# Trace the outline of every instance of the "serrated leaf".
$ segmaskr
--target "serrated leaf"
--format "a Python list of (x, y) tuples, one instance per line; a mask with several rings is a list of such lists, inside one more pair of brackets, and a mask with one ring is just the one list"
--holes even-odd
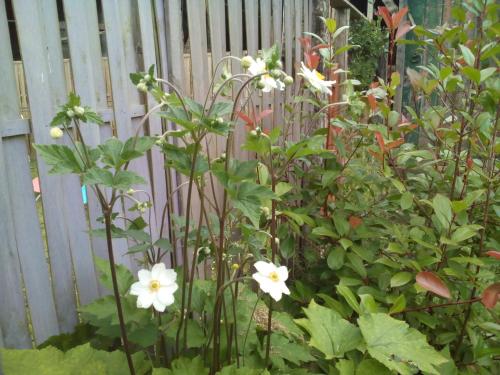
[(407, 323), (395, 319), (386, 314), (381, 313), (362, 315), (358, 320), (358, 323), (362, 334), (366, 342), (366, 346), (369, 353), (373, 358), (385, 365), (389, 369), (394, 370), (403, 375), (410, 375), (415, 373), (417, 368), (424, 372), (431, 374), (440, 375), (436, 367), (449, 361), (436, 351), (433, 347), (428, 344), (424, 335), (415, 329), (409, 327)]
[(307, 308), (303, 308), (306, 318), (294, 320), (296, 323), (307, 331), (311, 337), (308, 344), (319, 350), (325, 355), (326, 359), (343, 356), (347, 352), (356, 348), (361, 344), (361, 336), (358, 328), (344, 319), (335, 311), (317, 304), (312, 300)]
[[(119, 264), (115, 264), (116, 276), (117, 276), (118, 288), (121, 295), (124, 295), (128, 290), (134, 281), (134, 277), (130, 271), (124, 266)], [(109, 261), (103, 259), (95, 256), (95, 263), (100, 273), (100, 282), (107, 288), (111, 291), (113, 290), (110, 265)]]

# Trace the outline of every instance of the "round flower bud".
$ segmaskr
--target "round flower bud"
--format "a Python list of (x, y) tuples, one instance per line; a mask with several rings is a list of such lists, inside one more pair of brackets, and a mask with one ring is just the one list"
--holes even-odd
[(66, 115), (71, 118), (74, 117), (75, 114), (73, 110), (69, 109), (66, 111)]
[(251, 130), (249, 134), (251, 135), (249, 136), (255, 137), (259, 136), (258, 135), (256, 131), (257, 130)]
[(281, 61), (279, 59), (277, 62), (276, 60), (276, 64), (277, 68), (282, 69), (283, 67), (283, 65)]
[(282, 73), (282, 71), (278, 69), (272, 69), (270, 73), (271, 77), (275, 79), (279, 79), (281, 77)]
[(148, 91), (148, 88), (146, 84), (141, 82), (142, 83), (137, 84), (137, 88), (139, 91), (146, 92)]
[(233, 264), (232, 264), (231, 268), (236, 271), (237, 270), (238, 270), (240, 266), (238, 266), (240, 265), (235, 263)]
[(54, 139), (58, 139), (62, 137), (63, 135), (63, 131), (58, 127), (52, 127), (50, 130), (50, 136)]
[(253, 62), (253, 58), (250, 56), (246, 56), (241, 59), (241, 65), (244, 69), (248, 69), (252, 64)]
[(127, 194), (131, 195), (135, 193), (137, 191), (133, 189), (131, 187), (128, 191), (127, 189)]
[(255, 130), (257, 135), (261, 135), (262, 133), (262, 129), (260, 127), (256, 127)]
[(144, 77), (144, 79), (146, 82), (151, 80), (151, 76), (148, 74), (147, 73)]
[(275, 236), (275, 240), (274, 238), (276, 246), (279, 247), (280, 243), (280, 239), (276, 237)]
[(223, 161), (225, 161), (226, 157), (226, 153), (222, 153), (220, 156), (220, 159)]
[(222, 124), (224, 123), (224, 119), (221, 117), (219, 117), (216, 119), (217, 123)]
[(211, 251), (209, 247), (204, 247), (204, 251), (205, 255), (210, 255)]
[(258, 82), (256, 86), (258, 89), (264, 89), (265, 87), (265, 85), (263, 81), (262, 80)]
[(74, 108), (73, 106), (73, 110), (76, 115), (81, 116), (84, 114), (85, 110), (83, 107), (79, 106), (75, 106)]
[(287, 75), (284, 79), (283, 82), (286, 86), (292, 85), (294, 81), (293, 78), (293, 77)]
[(263, 206), (262, 205), (261, 210), (266, 217), (268, 217), (270, 215), (270, 211), (269, 207)]

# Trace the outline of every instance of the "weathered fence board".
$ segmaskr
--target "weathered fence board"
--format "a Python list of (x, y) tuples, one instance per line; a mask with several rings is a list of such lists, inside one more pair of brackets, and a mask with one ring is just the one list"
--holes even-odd
[[(0, 327), (7, 325), (2, 331), (9, 333), (11, 328), (18, 330), (10, 337), (16, 341), (6, 340), (7, 345), (18, 346), (32, 346), (25, 319), (23, 294), (16, 288), (21, 286), (18, 282), (23, 279), (28, 304), (31, 314), (33, 332), (36, 342), (41, 342), (59, 331), (49, 276), (48, 266), (45, 258), (43, 241), (35, 205), (35, 199), (32, 188), (26, 138), (23, 133), (3, 140), (0, 134), (0, 176), (4, 176), (0, 189), (0, 196), (10, 202), (10, 211), (6, 208), (0, 209), (4, 214), (0, 219), (0, 231), (9, 229), (13, 224), (14, 232), (7, 235), (1, 234), (2, 242), (0, 246), (0, 276), (3, 285), (8, 285), (17, 296), (13, 304), (0, 298)], [(8, 47), (0, 49), (0, 120), (0, 130), (10, 121), (19, 118), (20, 113), (17, 99), (12, 94), (16, 89), (14, 70), (7, 29), (7, 21), (3, 1), (0, 5), (0, 44)], [(12, 242), (10, 238), (11, 234), (15, 235), (15, 249), (11, 248)], [(12, 324), (11, 318), (25, 324)], [(16, 302), (20, 304), (20, 311), (15, 310)], [(10, 313), (3, 314), (6, 307)], [(4, 280), (10, 275), (12, 280)], [(10, 212), (11, 218), (4, 213)], [(11, 313), (17, 315), (12, 318)]]
[[(37, 2), (22, 0), (14, 2), (19, 40), (24, 61), (36, 61), (36, 64), (26, 64), (25, 72), (30, 102), (31, 119), (34, 139), (36, 143), (46, 144), (52, 142), (49, 133), (49, 125), (58, 105), (63, 102), (65, 95), (65, 85), (60, 42), (56, 43), (54, 39), (60, 40), (59, 29), (50, 30), (52, 24), (58, 24), (57, 12), (55, 1)], [(71, 241), (70, 236), (87, 228), (79, 226), (82, 222), (78, 216), (83, 214), (83, 210), (77, 202), (71, 215), (65, 211), (72, 206), (64, 202), (70, 195), (80, 197), (80, 188), (71, 177), (49, 176), (47, 167), (41, 160), (38, 165), (42, 195), (44, 215), (52, 274), (55, 299), (60, 330), (64, 332), (70, 331), (77, 322), (76, 307), (73, 279), (71, 252), (72, 245), (77, 246), (78, 251), (89, 251), (89, 243), (78, 243)]]

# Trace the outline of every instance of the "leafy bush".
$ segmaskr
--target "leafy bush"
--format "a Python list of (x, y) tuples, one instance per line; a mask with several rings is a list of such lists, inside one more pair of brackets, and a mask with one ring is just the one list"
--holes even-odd
[[(476, 1), (466, 8), (481, 21), (473, 41), (468, 33), (475, 25), (460, 7), (453, 12), (461, 24), (430, 30), (415, 28), (417, 46), (436, 52), (436, 63), (406, 72), (415, 96), (407, 119), (392, 108), (393, 98), (402, 78), (396, 73), (363, 91), (355, 91), (355, 80), (346, 80), (347, 96), (342, 102), (331, 102), (336, 52), (334, 48), (316, 34), (302, 40), (306, 58), (296, 79), (298, 96), (287, 100), (282, 122), (269, 126), (270, 109), (257, 113), (246, 108), (255, 91), (278, 92), (294, 80), (281, 71), (280, 52), (274, 46), (257, 57), (238, 58), (246, 72), (233, 76), (222, 66), (235, 57), (223, 58), (204, 104), (184, 96), (170, 83), (154, 76), (154, 68), (130, 75), (134, 84), (159, 102), (142, 121), (155, 114), (177, 125), (159, 136), (135, 136), (125, 142), (112, 138), (95, 148), (87, 146), (80, 132), (81, 121), (101, 121), (90, 108), (82, 107), (79, 98), (73, 94), (52, 123), (63, 132), (73, 122), (76, 132), (72, 147), (55, 144), (36, 147), (54, 173), (79, 173), (102, 207), (104, 228), (93, 232), (107, 238), (109, 262), (96, 258), (102, 284), (114, 292), (81, 308), (82, 320), (93, 329), (93, 346), (111, 350), (119, 339), (124, 352), (101, 352), (82, 342), (82, 331), (49, 341), (67, 352), (50, 347), (34, 351), (1, 350), (6, 374), (84, 370), (96, 373), (123, 373), (127, 362), (130, 373), (177, 374), (447, 374), (498, 373), (498, 356), (499, 240), (498, 224), (499, 198), (498, 130), (500, 89), (498, 71), (498, 7), (491, 3), (483, 6)], [(163, 211), (171, 215), (153, 237), (144, 218), (153, 205), (139, 199), (142, 177), (128, 169), (132, 160), (143, 156), (155, 146), (164, 153), (167, 166), (183, 177), (186, 194), (182, 218), (174, 215), (169, 204)], [(143, 268), (136, 278), (126, 267), (114, 265), (112, 238), (128, 238), (131, 253), (142, 255)], [(220, 156), (204, 146), (216, 135), (227, 141)], [(331, 41), (343, 32), (330, 18), (323, 20)], [(234, 130), (243, 123), (249, 129), (243, 143), (235, 144)], [(125, 225), (120, 218), (122, 198), (133, 202)], [(404, 142), (406, 135), (418, 129), (422, 139), (419, 145)], [(252, 160), (235, 159), (235, 146), (252, 154)], [(166, 269), (163, 260), (170, 255), (172, 269)], [(235, 101), (225, 95), (235, 90)]]

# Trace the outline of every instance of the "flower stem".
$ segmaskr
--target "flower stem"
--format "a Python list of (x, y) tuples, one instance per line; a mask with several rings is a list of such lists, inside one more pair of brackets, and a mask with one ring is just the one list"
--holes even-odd
[(121, 336), (129, 370), (131, 375), (135, 375), (135, 371), (132, 359), (123, 315), (123, 310), (122, 308), (116, 273), (111, 230), (111, 218), (112, 208), (108, 205), (103, 207), (103, 212), (105, 221), (105, 225), (107, 245), (108, 255), (112, 280), (114, 297), (117, 309), (118, 316)]

